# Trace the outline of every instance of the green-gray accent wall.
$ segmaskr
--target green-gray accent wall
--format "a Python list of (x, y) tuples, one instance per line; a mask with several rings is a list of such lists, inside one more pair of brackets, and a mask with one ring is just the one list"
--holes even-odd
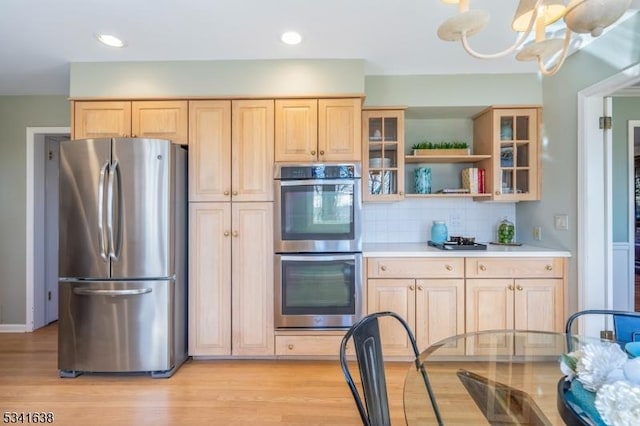
[[(634, 202), (629, 200), (630, 189), (629, 178), (629, 151), (628, 124), (629, 120), (640, 120), (640, 97), (613, 97), (612, 102), (612, 153), (613, 159), (612, 178), (613, 182), (612, 186), (613, 242), (629, 242), (629, 202)], [(640, 155), (640, 151), (635, 154)]]
[(0, 299), (1, 313), (0, 324), (25, 324), (26, 320), (26, 183), (26, 127), (69, 127), (69, 102), (65, 96), (0, 96), (0, 276)]

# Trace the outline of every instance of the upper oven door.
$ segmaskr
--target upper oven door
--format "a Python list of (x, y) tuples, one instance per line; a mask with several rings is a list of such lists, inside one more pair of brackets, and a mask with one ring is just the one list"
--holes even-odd
[(275, 251), (280, 253), (293, 252), (358, 252), (362, 250), (361, 235), (361, 196), (360, 179), (320, 179), (316, 180), (275, 180)]

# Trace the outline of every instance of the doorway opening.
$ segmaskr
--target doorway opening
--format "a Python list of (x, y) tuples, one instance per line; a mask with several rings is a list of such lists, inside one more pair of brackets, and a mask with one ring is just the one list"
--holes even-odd
[(69, 139), (70, 131), (69, 127), (29, 127), (27, 131), (27, 191), (26, 286), (26, 316), (25, 331), (33, 331), (58, 319), (57, 305), (58, 291), (57, 281), (58, 277), (58, 196), (59, 142)]

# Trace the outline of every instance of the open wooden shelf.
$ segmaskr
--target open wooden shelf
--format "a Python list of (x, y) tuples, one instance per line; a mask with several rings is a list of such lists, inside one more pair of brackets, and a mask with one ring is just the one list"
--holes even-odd
[(438, 156), (425, 156), (405, 155), (405, 163), (433, 163), (431, 164), (440, 163), (473, 163), (481, 161), (486, 159), (490, 159), (492, 155), (460, 155)]

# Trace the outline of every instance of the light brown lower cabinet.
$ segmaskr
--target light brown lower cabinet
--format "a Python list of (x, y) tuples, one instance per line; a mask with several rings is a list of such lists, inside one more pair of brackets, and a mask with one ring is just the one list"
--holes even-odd
[[(467, 258), (466, 263), (466, 331), (470, 332), (496, 329), (562, 332), (564, 327), (564, 305), (565, 273), (564, 260), (560, 258), (503, 259), (497, 258)], [(523, 347), (527, 346), (527, 353), (545, 354), (554, 346), (555, 340), (542, 336), (531, 338), (527, 341), (513, 342), (506, 339), (501, 342), (491, 342), (482, 337), (467, 342), (467, 353), (479, 355), (488, 353), (488, 348), (497, 344), (504, 354), (521, 353)]]
[[(420, 351), (441, 340), (464, 332), (464, 259), (434, 259), (372, 258), (367, 260), (367, 297), (368, 313), (384, 311), (393, 311), (405, 319), (413, 330)], [(405, 357), (413, 354), (410, 343), (402, 326), (395, 320), (388, 318), (381, 320), (381, 336), (384, 355)], [(464, 354), (464, 347), (454, 346), (446, 347), (441, 353), (451, 355)]]
[(274, 356), (273, 296), (273, 257), (269, 254), (273, 253), (273, 206), (272, 202), (216, 203), (190, 203), (189, 260), (189, 356)]

